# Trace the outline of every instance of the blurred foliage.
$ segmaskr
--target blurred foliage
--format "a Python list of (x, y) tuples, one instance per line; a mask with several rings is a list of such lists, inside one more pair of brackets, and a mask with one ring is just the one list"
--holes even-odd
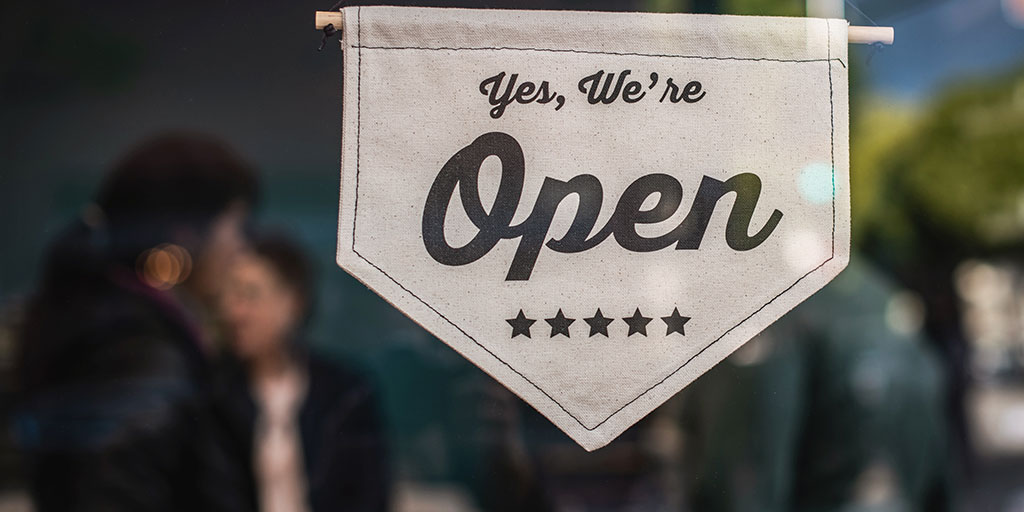
[(965, 242), (989, 246), (1013, 242), (1024, 236), (1024, 68), (1010, 76), (984, 83), (962, 87), (941, 99), (925, 120), (914, 138), (910, 140), (895, 165), (905, 189), (927, 216), (944, 225)]
[(910, 137), (916, 125), (918, 113), (913, 106), (881, 102), (875, 99), (868, 99), (860, 104), (853, 104), (851, 114), (851, 143), (850, 162), (851, 202), (853, 221), (853, 241), (856, 245), (864, 236), (868, 228), (885, 230), (892, 236), (904, 236), (912, 229), (897, 205), (883, 194), (889, 161), (905, 140)]
[(789, 16), (804, 16), (806, 9), (806, 0), (721, 0), (723, 13), (733, 14), (754, 15)]
[(860, 120), (854, 125), (852, 170), (854, 193), (854, 212), (860, 225), (855, 228), (859, 234), (869, 229), (878, 246), (892, 245), (887, 251), (909, 256), (935, 247), (936, 241), (968, 253), (986, 253), (1024, 245), (1024, 68), (1004, 76), (961, 85), (950, 90), (925, 107), (916, 120), (909, 110), (887, 105), (863, 109)]

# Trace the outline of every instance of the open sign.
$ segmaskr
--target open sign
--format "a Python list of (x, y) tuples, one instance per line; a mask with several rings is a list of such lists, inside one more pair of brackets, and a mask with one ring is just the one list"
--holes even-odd
[(343, 33), (344, 93), (338, 264), (425, 328), (515, 392), (588, 450), (601, 447), (835, 277), (849, 258), (849, 213), (846, 22), (838, 20), (604, 13), (503, 11), (347, 6)]

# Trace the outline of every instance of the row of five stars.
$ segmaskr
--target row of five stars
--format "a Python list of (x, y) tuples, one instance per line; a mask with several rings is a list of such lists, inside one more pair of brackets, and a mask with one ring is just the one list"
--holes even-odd
[[(621, 319), (628, 325), (628, 337), (637, 334), (647, 336), (647, 326), (655, 318), (643, 316), (638, 307), (632, 316)], [(609, 337), (608, 326), (616, 319), (603, 316), (599, 307), (593, 317), (583, 319), (589, 326), (589, 338), (599, 334)], [(521, 308), (516, 317), (505, 321), (512, 327), (512, 338), (522, 335), (531, 339), (531, 326), (538, 320), (527, 318)], [(570, 338), (569, 326), (577, 320), (566, 317), (560, 308), (554, 317), (545, 319), (551, 328), (550, 338), (561, 334)], [(678, 308), (674, 308), (671, 315), (661, 318), (667, 326), (666, 336), (676, 333), (685, 336), (684, 326), (691, 318), (680, 315)]]

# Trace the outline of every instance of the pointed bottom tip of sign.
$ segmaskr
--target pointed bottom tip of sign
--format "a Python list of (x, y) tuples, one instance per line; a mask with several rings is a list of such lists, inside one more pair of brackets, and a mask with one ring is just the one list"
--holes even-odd
[(610, 444), (610, 443), (619, 436), (616, 436), (609, 438), (598, 437), (582, 438), (583, 439), (570, 436), (578, 445), (588, 452), (593, 452)]

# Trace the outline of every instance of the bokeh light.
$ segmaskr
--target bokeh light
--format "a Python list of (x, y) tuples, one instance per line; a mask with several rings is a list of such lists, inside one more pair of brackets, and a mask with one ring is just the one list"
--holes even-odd
[(817, 162), (808, 165), (803, 169), (798, 179), (799, 181), (798, 185), (802, 197), (807, 200), (815, 204), (822, 204), (830, 202), (837, 191), (838, 183), (834, 183), (832, 168), (829, 164)]
[(155, 248), (149, 250), (140, 255), (137, 266), (137, 272), (141, 280), (151, 287), (162, 290), (168, 290), (185, 281), (191, 273), (192, 265), (192, 258), (188, 251), (176, 244), (163, 244)]

